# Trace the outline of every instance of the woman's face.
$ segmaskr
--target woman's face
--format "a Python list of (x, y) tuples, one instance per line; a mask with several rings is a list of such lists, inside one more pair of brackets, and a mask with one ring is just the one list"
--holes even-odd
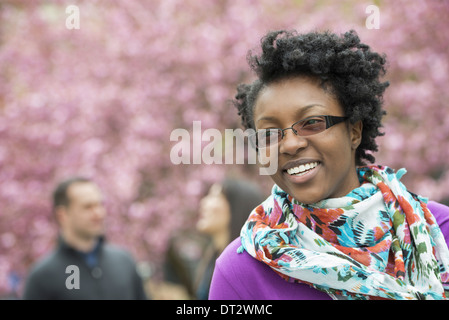
[[(278, 170), (271, 177), (278, 186), (299, 201), (308, 205), (324, 199), (344, 196), (359, 185), (355, 163), (355, 151), (361, 141), (362, 125), (360, 121), (353, 125), (346, 121), (335, 125), (320, 133), (308, 136), (296, 136), (292, 130), (286, 130), (283, 138), (277, 146), (270, 147), (269, 153), (278, 152)], [(318, 81), (307, 77), (294, 77), (267, 85), (259, 94), (254, 109), (254, 119), (256, 130), (274, 128), (279, 128), (283, 129), (289, 127), (294, 123), (307, 117), (320, 115), (345, 116), (342, 108), (334, 96), (321, 88)], [(307, 169), (306, 173), (296, 174), (292, 173), (291, 168)]]
[(197, 223), (197, 229), (201, 232), (208, 234), (213, 234), (224, 230), (229, 228), (231, 216), (229, 203), (226, 198), (222, 192), (222, 187), (218, 184), (213, 184), (208, 193), (200, 202), (199, 219)]

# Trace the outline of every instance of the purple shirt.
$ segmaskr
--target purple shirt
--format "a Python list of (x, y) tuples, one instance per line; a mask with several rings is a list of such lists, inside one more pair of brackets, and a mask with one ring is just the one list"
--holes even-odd
[[(241, 245), (240, 238), (237, 238), (225, 249), (217, 260), (211, 284), (209, 296), (209, 300), (331, 300), (330, 296), (305, 284), (297, 283), (289, 283), (277, 274), (267, 265), (257, 260), (251, 256), (245, 251), (241, 254), (237, 253), (237, 248)], [(429, 201), (428, 206), (438, 223), (447, 243), (449, 243), (449, 207), (435, 202)]]

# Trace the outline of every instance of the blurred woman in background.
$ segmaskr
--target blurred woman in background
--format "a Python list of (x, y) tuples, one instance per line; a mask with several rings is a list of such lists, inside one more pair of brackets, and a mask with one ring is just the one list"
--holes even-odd
[(180, 233), (172, 238), (167, 254), (164, 272), (165, 281), (172, 284), (171, 288), (176, 284), (180, 285), (179, 289), (185, 289), (189, 299), (208, 300), (209, 289), (216, 259), (231, 241), (240, 236), (240, 231), (249, 214), (265, 197), (258, 185), (250, 181), (242, 179), (228, 178), (222, 182), (213, 184), (208, 190), (207, 194), (200, 200), (199, 215), (195, 230)]

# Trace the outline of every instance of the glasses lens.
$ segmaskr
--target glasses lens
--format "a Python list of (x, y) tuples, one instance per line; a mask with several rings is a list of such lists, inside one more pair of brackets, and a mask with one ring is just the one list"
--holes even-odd
[(326, 130), (326, 122), (324, 117), (312, 117), (307, 119), (306, 119), (295, 124), (293, 127), (298, 133), (298, 135), (303, 136), (313, 135), (321, 132), (325, 130)]
[(281, 133), (280, 129), (263, 129), (258, 131), (257, 132), (257, 147), (262, 148), (277, 144), (279, 141), (281, 134)]

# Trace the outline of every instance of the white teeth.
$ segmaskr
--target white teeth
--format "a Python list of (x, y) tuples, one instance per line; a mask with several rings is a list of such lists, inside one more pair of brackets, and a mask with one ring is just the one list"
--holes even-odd
[(299, 165), (301, 166), (291, 168), (287, 170), (288, 174), (293, 175), (300, 175), (304, 173), (308, 170), (315, 168), (318, 164), (318, 162), (311, 162), (313, 163), (308, 163), (304, 165)]

